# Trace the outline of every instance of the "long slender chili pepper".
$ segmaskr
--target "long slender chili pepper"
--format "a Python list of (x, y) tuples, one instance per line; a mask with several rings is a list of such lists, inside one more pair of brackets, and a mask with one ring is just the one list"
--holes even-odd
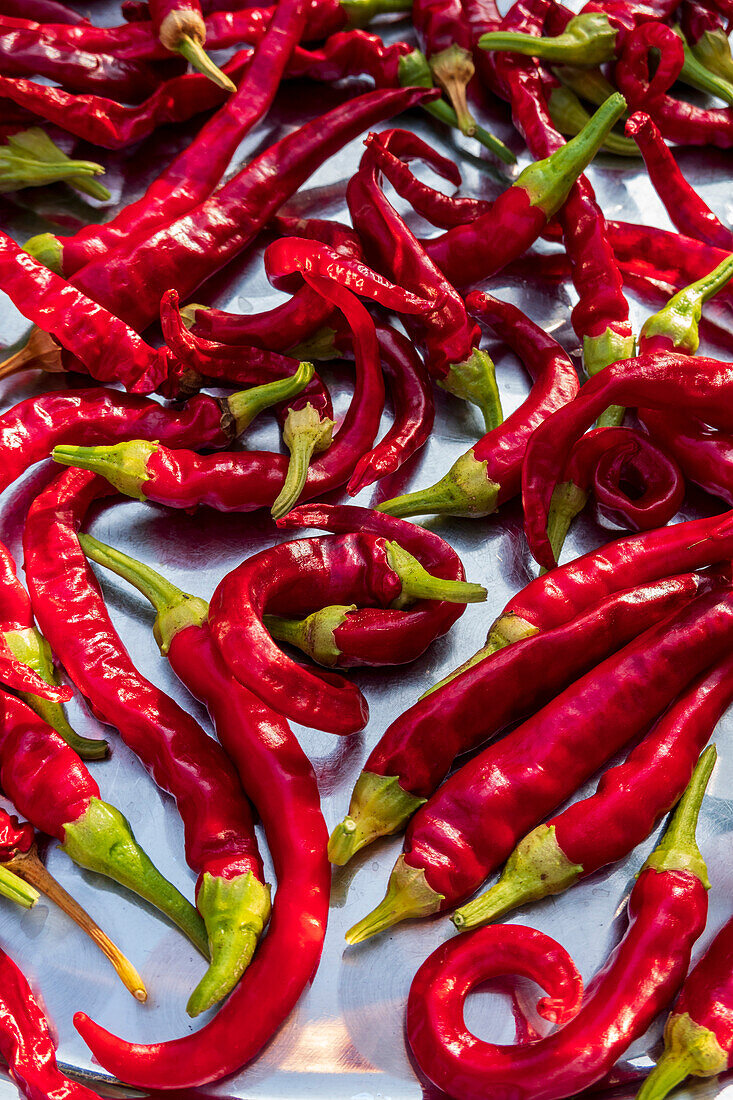
[(286, 721), (246, 690), (229, 673), (205, 623), (206, 603), (179, 590), (152, 570), (110, 549), (101, 549), (95, 540), (85, 540), (85, 546), (95, 551), (96, 559), (135, 585), (156, 606), (155, 636), (179, 678), (209, 709), (221, 742), (232, 758), (263, 822), (278, 883), (267, 933), (249, 968), (213, 1020), (197, 1033), (167, 1043), (145, 1046), (114, 1039), (81, 1013), (75, 1017), (76, 1026), (103, 1063), (114, 1066), (124, 1080), (145, 1079), (149, 1087), (187, 1087), (206, 1083), (234, 1072), (251, 1060), (291, 1011), (317, 969), (326, 929), (331, 878), (326, 853), (326, 834), (314, 772)]
[(457, 756), (476, 747), (503, 728), (549, 702), (559, 691), (658, 621), (689, 603), (700, 591), (700, 580), (692, 573), (612, 594), (569, 622), (510, 647), (490, 661), (480, 662), (428, 693), (390, 724), (369, 756), (352, 792), (348, 814), (334, 830), (329, 845), (329, 855), (333, 863), (341, 864), (374, 839), (400, 830), (423, 802), (435, 792)]
[(560, 481), (555, 487), (548, 513), (548, 535), (555, 559), (559, 560), (560, 552), (572, 521), (584, 508), (592, 494), (600, 514), (612, 522), (633, 531), (649, 530), (667, 524), (679, 509), (685, 494), (685, 479), (675, 460), (638, 431), (630, 428), (601, 427), (581, 436), (574, 445)]
[(674, 805), (691, 779), (697, 760), (733, 697), (733, 662), (729, 657), (697, 679), (668, 710), (622, 764), (605, 772), (594, 795), (575, 803), (528, 834), (513, 851), (498, 882), (489, 891), (455, 912), (451, 918), (458, 929), (470, 928), (493, 920), (521, 904), (560, 892), (604, 866), (623, 858), (649, 835), (662, 816)]
[(212, 595), (209, 621), (213, 635), (233, 676), (285, 717), (337, 734), (354, 733), (366, 724), (369, 709), (359, 688), (335, 674), (315, 674), (287, 658), (273, 641), (263, 623), (262, 615), (299, 615), (330, 604), (372, 606), (385, 607), (397, 599), (435, 599), (461, 603), (485, 600), (485, 588), (462, 581), (431, 576), (416, 558), (395, 541), (361, 532), (285, 542), (252, 556), (225, 577)]
[[(504, 419), (492, 361), (478, 346), (481, 334), (478, 326), (469, 319), (461, 297), (432, 261), (383, 193), (379, 181), (379, 171), (371, 152), (371, 145), (381, 140), (370, 134), (359, 169), (348, 183), (347, 200), (353, 222), (364, 244), (367, 257), (399, 283), (423, 295), (430, 294), (438, 304), (428, 315), (406, 322), (409, 334), (425, 348), (426, 367), (444, 389), (476, 404), (482, 412), (487, 430), (497, 427)], [(393, 131), (388, 131), (384, 143), (388, 149)]]
[[(668, 1004), (683, 982), (693, 945), (705, 927), (709, 882), (705, 864), (694, 837), (700, 806), (716, 758), (713, 746), (703, 756), (662, 840), (643, 866), (628, 901), (629, 924), (624, 936), (586, 989), (579, 1009), (561, 1029), (536, 1042), (507, 1047), (476, 1039), (463, 1022), (463, 1002), (472, 988), (490, 975), (516, 972), (512, 953), (505, 945), (511, 931), (494, 927), (462, 936), (439, 949), (420, 967), (409, 994), (407, 1016), (408, 1040), (420, 1066), (431, 1080), (462, 1100), (477, 1100), (491, 1092), (524, 1100), (555, 1100), (576, 1093), (600, 1080), (634, 1039), (642, 1035), (662, 1007)], [(534, 965), (524, 963), (520, 942), (520, 972), (526, 972), (555, 993), (556, 982), (546, 983), (542, 976), (548, 964), (542, 956), (546, 943), (534, 944)], [(550, 951), (550, 967), (556, 959)]]
[(4, 710), (0, 735), (0, 780), (4, 791), (23, 815), (38, 829), (57, 838), (66, 854), (79, 865), (108, 877), (152, 903), (184, 932), (200, 951), (206, 954), (206, 937), (203, 923), (193, 907), (159, 872), (136, 841), (128, 823), (117, 808), (101, 799), (98, 786), (82, 761), (60, 736), (20, 700), (2, 692), (0, 701)]
[(147, 241), (133, 241), (131, 250), (122, 247), (79, 270), (74, 277), (74, 284), (140, 331), (157, 317), (159, 302), (166, 289), (175, 288), (183, 299), (188, 298), (202, 281), (240, 252), (318, 166), (364, 129), (433, 95), (428, 89), (377, 90), (352, 99), (283, 138), (253, 160), (205, 202), (152, 234)]
[(461, 767), (414, 816), (406, 834), (406, 848), (394, 867), (384, 901), (346, 934), (349, 942), (359, 942), (408, 917), (423, 916), (452, 908), (463, 902), (510, 853), (518, 841), (570, 795), (625, 744), (652, 722), (700, 672), (723, 657), (733, 635), (733, 594), (716, 591), (702, 595), (668, 619), (650, 629), (566, 689), (521, 726)]
[(247, 919), (257, 899), (256, 882), (264, 922), (270, 907), (250, 811), (234, 768), (222, 750), (181, 707), (142, 676), (134, 666), (114, 627), (77, 539), (77, 532), (92, 501), (110, 494), (107, 484), (80, 471), (67, 471), (36, 499), (29, 513), (23, 538), (28, 580), (37, 617), (68, 672), (100, 717), (116, 727), (126, 744), (136, 753), (158, 784), (174, 796), (183, 821), (187, 862), (198, 875), (196, 898), (208, 935), (212, 963), (194, 992), (193, 1005), (212, 1004), (234, 986), (248, 960), (239, 954), (240, 939), (239, 918)]
[(236, 92), (236, 86), (214, 63), (203, 48), (206, 38), (206, 28), (199, 0), (149, 0), (152, 27), (154, 32), (166, 50), (179, 54), (196, 69), (213, 82), (229, 92)]
[(729, 410), (730, 365), (712, 359), (694, 358), (669, 350), (642, 354), (633, 360), (613, 364), (588, 382), (568, 408), (558, 410), (545, 424), (539, 426), (528, 443), (522, 478), (526, 534), (533, 555), (540, 564), (550, 569), (556, 564), (547, 534), (547, 515), (552, 494), (574, 441), (607, 406), (614, 403), (661, 409), (680, 404), (702, 417), (712, 426), (727, 429), (733, 428), (733, 418)]
[(471, 314), (488, 325), (521, 359), (533, 379), (533, 388), (524, 403), (497, 428), (489, 432), (458, 460), (443, 478), (432, 487), (397, 497), (378, 506), (380, 511), (399, 516), (431, 513), (479, 516), (489, 515), (519, 491), (522, 465), (528, 440), (536, 427), (555, 411), (573, 400), (578, 391), (578, 378), (572, 362), (560, 345), (514, 306), (476, 291), (467, 297), (466, 304)]
[[(464, 605), (429, 599), (405, 609), (387, 608), (328, 607), (313, 613), (301, 622), (265, 615), (265, 623), (272, 636), (296, 645), (321, 664), (343, 667), (401, 664), (416, 659), (434, 639), (446, 633), (464, 611)], [(395, 541), (433, 576), (451, 582), (465, 580), (462, 562), (446, 541), (422, 528), (368, 509), (345, 506), (312, 505), (299, 507), (277, 524), (288, 529), (308, 526), (337, 533), (359, 532)]]
[(26, 242), (25, 251), (39, 255), (47, 265), (68, 278), (91, 261), (103, 256), (119, 244), (129, 247), (131, 239), (146, 240), (152, 232), (205, 201), (219, 182), (238, 146), (249, 131), (268, 111), (305, 21), (306, 0), (288, 0), (279, 5), (265, 35), (252, 56), (238, 90), (231, 86), (235, 93), (208, 123), (200, 129), (196, 137), (151, 184), (140, 199), (126, 206), (109, 222), (82, 229), (72, 237), (58, 239), (49, 233)]

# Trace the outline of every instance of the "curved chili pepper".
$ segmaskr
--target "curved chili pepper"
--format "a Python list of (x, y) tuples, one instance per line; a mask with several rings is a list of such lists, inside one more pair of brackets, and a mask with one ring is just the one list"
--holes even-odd
[(29, 19), (39, 22), (55, 23), (76, 25), (84, 23), (85, 19), (80, 13), (55, 0), (0, 0), (0, 14)]
[(609, 404), (617, 403), (661, 409), (683, 403), (688, 410), (704, 417), (713, 426), (733, 428), (733, 418), (729, 411), (728, 388), (731, 384), (729, 366), (712, 359), (696, 358), (669, 351), (643, 354), (632, 360), (613, 364), (588, 382), (569, 407), (560, 410), (544, 424), (539, 426), (528, 443), (522, 478), (526, 535), (533, 555), (540, 564), (550, 569), (556, 564), (547, 535), (547, 515), (552, 492), (574, 441)]
[[(580, 1091), (601, 1079), (632, 1041), (643, 1034), (660, 1009), (672, 999), (685, 977), (693, 944), (704, 929), (707, 913), (708, 874), (695, 839), (698, 812), (716, 758), (713, 746), (702, 757), (691, 782), (660, 843), (643, 866), (628, 901), (629, 925), (623, 938), (586, 989), (579, 1009), (561, 1029), (535, 1042), (509, 1048), (480, 1040), (468, 1031), (463, 1020), (463, 1002), (472, 988), (486, 977), (515, 970), (509, 951), (501, 951), (509, 930), (485, 929), (459, 937), (435, 952), (416, 974), (408, 1001), (407, 1029), (409, 1043), (421, 1068), (431, 1080), (462, 1100), (477, 1100), (491, 1091), (522, 1100), (555, 1100)], [(525, 967), (520, 952), (520, 971), (539, 977), (545, 962)], [(491, 949), (498, 940), (500, 951), (496, 960)]]
[(707, 427), (701, 420), (693, 416), (671, 410), (658, 411), (651, 409), (639, 409), (637, 414), (642, 424), (656, 441), (674, 458), (684, 472), (685, 477), (713, 495), (720, 497), (733, 507), (733, 436)]
[(435, 599), (461, 603), (485, 600), (485, 588), (462, 581), (430, 576), (417, 559), (396, 542), (362, 532), (282, 543), (252, 556), (225, 577), (212, 595), (209, 618), (212, 633), (232, 674), (271, 707), (290, 719), (336, 734), (354, 733), (366, 724), (369, 709), (359, 688), (335, 674), (316, 674), (294, 663), (275, 645), (261, 619), (266, 611), (273, 615), (306, 613), (327, 604), (385, 606), (399, 599)]
[(114, 725), (127, 745), (136, 753), (158, 784), (174, 796), (183, 821), (187, 862), (198, 875), (196, 900), (207, 930), (212, 961), (190, 1001), (192, 1011), (213, 1004), (235, 985), (249, 959), (240, 950), (252, 912), (266, 920), (270, 905), (249, 807), (234, 768), (222, 750), (181, 707), (138, 673), (114, 628), (98, 588), (78, 542), (77, 531), (92, 502), (111, 493), (107, 484), (81, 471), (67, 471), (37, 498), (30, 510), (23, 538), (28, 580), (37, 617), (68, 672), (102, 720)]
[[(503, 418), (493, 364), (489, 356), (478, 348), (481, 334), (479, 327), (468, 318), (462, 298), (432, 261), (383, 193), (379, 183), (379, 170), (371, 153), (371, 146), (382, 139), (370, 134), (358, 171), (349, 181), (346, 198), (353, 222), (364, 244), (367, 257), (399, 283), (424, 296), (429, 293), (433, 300), (433, 310), (416, 321), (406, 320), (409, 334), (424, 347), (427, 368), (445, 390), (478, 405), (488, 430), (498, 426)], [(388, 131), (384, 140), (388, 148), (392, 131)]]
[(236, 92), (236, 86), (214, 63), (203, 48), (206, 38), (206, 28), (199, 0), (149, 0), (149, 4), (153, 30), (166, 50), (179, 54), (198, 71), (228, 92)]
[(508, 855), (520, 839), (569, 796), (624, 745), (651, 723), (700, 672), (723, 657), (733, 635), (733, 594), (706, 593), (649, 630), (574, 683), (522, 725), (464, 765), (417, 811), (408, 828), (405, 849), (392, 871), (385, 900), (346, 934), (349, 943), (359, 942), (409, 917), (423, 916), (453, 908), (467, 898)]
[(489, 891), (456, 911), (451, 918), (458, 929), (469, 928), (494, 920), (517, 906), (560, 892), (603, 867), (623, 858), (649, 835), (663, 815), (670, 810), (690, 782), (697, 760), (733, 697), (733, 662), (729, 657), (702, 675), (679, 697), (622, 764), (605, 772), (594, 795), (575, 803), (528, 834), (513, 851), (499, 880)]
[(572, 362), (560, 345), (514, 306), (475, 291), (467, 297), (466, 304), (471, 314), (488, 325), (522, 360), (534, 382), (529, 398), (501, 425), (485, 435), (453, 465), (446, 475), (432, 487), (397, 497), (378, 506), (378, 510), (398, 516), (432, 513), (468, 516), (482, 516), (490, 514), (519, 491), (522, 465), (528, 439), (537, 426), (555, 411), (573, 399), (578, 391), (578, 378)]
[(106, 876), (150, 902), (176, 924), (199, 950), (206, 954), (206, 936), (202, 921), (195, 909), (159, 872), (136, 841), (127, 821), (116, 807), (101, 800), (98, 786), (82, 761), (58, 734), (21, 701), (1, 692), (0, 701), (4, 711), (0, 729), (0, 780), (4, 791), (23, 815), (38, 829), (57, 838), (66, 854), (80, 866)]
[(675, 460), (635, 429), (621, 427), (602, 427), (584, 434), (575, 443), (562, 475), (562, 480), (555, 486), (548, 514), (548, 536), (556, 561), (572, 521), (584, 508), (592, 491), (600, 515), (612, 522), (633, 531), (648, 530), (666, 525), (678, 511), (685, 494), (684, 478)]
[[(446, 633), (462, 614), (465, 606), (430, 598), (406, 609), (387, 608), (327, 607), (313, 613), (301, 622), (265, 615), (264, 622), (272, 636), (298, 646), (316, 661), (329, 667), (377, 666), (406, 663), (415, 659), (438, 637)], [(361, 533), (394, 540), (433, 577), (451, 582), (464, 582), (465, 574), (460, 559), (446, 541), (422, 528), (368, 509), (345, 506), (314, 505), (299, 507), (277, 523), (281, 528), (312, 527), (337, 533)], [(479, 586), (472, 586), (475, 596), (480, 596)]]
[(318, 967), (328, 919), (330, 873), (326, 853), (326, 830), (321, 811), (317, 782), (310, 763), (286, 721), (239, 684), (228, 671), (205, 623), (206, 602), (183, 593), (150, 569), (112, 551), (105, 551), (103, 563), (135, 585), (156, 607), (155, 635), (177, 675), (191, 692), (208, 707), (223, 746), (231, 756), (263, 822), (278, 884), (267, 933), (252, 963), (216, 1016), (195, 1034), (151, 1046), (130, 1044), (111, 1036), (82, 1013), (76, 1014), (74, 1023), (99, 1060), (126, 1080), (144, 1080), (150, 1088), (189, 1087), (204, 1084), (235, 1072), (251, 1060), (289, 1014)]
[(701, 589), (701, 581), (692, 573), (620, 592), (605, 598), (571, 621), (534, 637), (525, 639), (488, 661), (479, 662), (427, 693), (391, 723), (370, 754), (354, 787), (347, 816), (336, 826), (329, 843), (329, 855), (333, 863), (342, 864), (377, 837), (399, 831), (423, 802), (436, 791), (457, 757), (548, 702), (576, 678), (660, 620), (689, 603)]

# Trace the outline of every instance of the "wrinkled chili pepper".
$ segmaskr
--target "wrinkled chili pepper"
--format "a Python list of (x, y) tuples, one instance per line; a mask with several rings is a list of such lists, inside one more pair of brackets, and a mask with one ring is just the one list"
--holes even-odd
[(425, 695), (389, 725), (368, 758), (353, 790), (348, 815), (336, 826), (329, 843), (329, 855), (333, 863), (342, 864), (377, 837), (399, 831), (423, 802), (435, 792), (458, 756), (476, 747), (494, 734), (549, 702), (558, 692), (655, 623), (689, 603), (706, 585), (692, 573), (612, 594), (567, 623), (532, 638), (524, 639), (492, 659), (475, 665)]
[(266, 888), (250, 810), (234, 768), (222, 750), (180, 706), (139, 674), (114, 628), (78, 541), (77, 532), (92, 501), (110, 495), (110, 488), (100, 479), (79, 471), (67, 471), (37, 498), (30, 510), (23, 538), (28, 581), (36, 614), (69, 673), (101, 719), (113, 725), (160, 785), (175, 797), (183, 822), (187, 860), (198, 876), (196, 898), (208, 935), (212, 963), (188, 1002), (191, 1013), (212, 1005), (235, 985), (249, 959), (241, 951), (250, 917), (258, 912), (263, 924), (269, 911), (269, 894)]
[(214, 63), (203, 48), (206, 38), (206, 28), (199, 0), (149, 0), (152, 29), (166, 50), (179, 54), (195, 69), (228, 92), (236, 92), (236, 86)]
[(528, 444), (522, 472), (522, 488), (525, 513), (525, 529), (532, 554), (540, 564), (550, 569), (556, 564), (547, 534), (547, 516), (551, 496), (574, 441), (607, 406), (614, 403), (661, 409), (681, 404), (691, 412), (702, 416), (710, 425), (729, 429), (733, 427), (728, 390), (731, 385), (730, 365), (713, 359), (695, 358), (672, 351), (660, 351), (641, 355), (632, 360), (613, 364), (585, 384), (582, 391), (567, 408), (561, 409), (536, 430)]
[(528, 834), (513, 851), (498, 882), (486, 893), (455, 912), (451, 918), (458, 929), (469, 928), (494, 920), (517, 906), (560, 892), (604, 866), (620, 860), (649, 835), (663, 815), (671, 809), (689, 783), (698, 758), (733, 697), (733, 662), (729, 657), (702, 675), (678, 698), (622, 764), (605, 772), (594, 795), (575, 803)]
[[(479, 930), (449, 942), (432, 955), (416, 974), (408, 999), (407, 1022), (408, 1040), (421, 1068), (431, 1080), (462, 1100), (476, 1100), (493, 1092), (526, 1100), (557, 1100), (580, 1091), (601, 1079), (635, 1038), (641, 1036), (662, 1007), (668, 1004), (683, 982), (693, 945), (705, 927), (709, 883), (706, 867), (694, 837), (699, 810), (716, 757), (713, 746), (703, 756), (663, 838), (643, 866), (628, 901), (629, 924), (624, 937), (589, 984), (575, 1013), (559, 1030), (535, 1042), (508, 1047), (476, 1039), (463, 1022), (463, 1001), (474, 986), (489, 976), (517, 971), (511, 952), (501, 948), (512, 933), (500, 928)], [(558, 949), (545, 957), (546, 941), (532, 945), (534, 957), (528, 965), (519, 949), (519, 973), (526, 973), (555, 994), (558, 982), (542, 976), (555, 962)], [(558, 1015), (553, 999), (539, 1003), (551, 1020)]]
[(480, 329), (467, 315), (463, 300), (451, 284), (441, 273), (383, 193), (379, 180), (379, 171), (371, 152), (371, 145), (383, 141), (388, 149), (393, 131), (388, 131), (384, 139), (370, 135), (358, 170), (349, 181), (346, 197), (353, 223), (363, 242), (367, 257), (378, 268), (387, 272), (397, 282), (424, 296), (431, 296), (436, 304), (431, 312), (414, 321), (408, 318), (406, 324), (409, 334), (424, 347), (427, 369), (447, 391), (472, 402), (481, 410), (487, 430), (497, 427), (504, 419), (492, 361), (487, 354), (479, 349)]
[[(326, 929), (331, 878), (326, 853), (326, 832), (315, 774), (286, 721), (246, 690), (229, 673), (206, 625), (206, 601), (187, 595), (150, 569), (106, 547), (95, 558), (135, 585), (156, 608), (155, 636), (179, 678), (208, 708), (217, 731), (262, 819), (278, 883), (267, 933), (250, 967), (212, 1021), (194, 1035), (149, 1047), (114, 1039), (81, 1013), (74, 1018), (79, 1031), (106, 1064), (110, 1058), (127, 1081), (142, 1075), (151, 1087), (186, 1087), (203, 1084), (234, 1072), (251, 1060), (291, 1011), (318, 967)], [(100, 550), (96, 540), (85, 540), (86, 548)]]
[(2, 692), (0, 700), (4, 711), (0, 730), (0, 780), (3, 790), (19, 810), (36, 828), (57, 838), (66, 854), (80, 866), (106, 876), (147, 900), (172, 920), (201, 952), (206, 953), (206, 936), (202, 921), (195, 909), (159, 872), (136, 841), (127, 821), (116, 807), (100, 799), (99, 788), (83, 762), (58, 734), (20, 700)]
[(733, 635), (733, 594), (714, 591), (700, 596), (670, 618), (651, 628), (574, 683), (522, 725), (464, 765), (417, 811), (408, 828), (405, 849), (392, 871), (385, 900), (347, 933), (347, 942), (358, 943), (408, 917), (424, 916), (452, 908), (464, 901), (509, 854), (519, 840), (570, 795), (624, 745), (652, 722), (700, 672), (724, 656)]
[(559, 344), (514, 306), (475, 291), (466, 298), (466, 305), (471, 314), (489, 326), (520, 358), (533, 379), (532, 390), (521, 406), (497, 428), (489, 432), (458, 460), (443, 478), (432, 487), (397, 497), (378, 506), (378, 510), (399, 516), (432, 513), (477, 516), (489, 515), (519, 491), (522, 465), (528, 439), (537, 426), (556, 410), (572, 400), (578, 392), (577, 374), (570, 359)]
[(232, 674), (271, 707), (288, 718), (336, 734), (348, 734), (363, 728), (369, 715), (366, 701), (358, 687), (336, 674), (314, 673), (287, 658), (271, 638), (262, 621), (263, 614), (294, 616), (332, 604), (370, 606), (386, 607), (397, 599), (434, 599), (461, 603), (485, 600), (485, 588), (462, 581), (431, 576), (414, 556), (397, 542), (363, 532), (284, 542), (249, 558), (225, 577), (212, 595), (209, 619), (212, 633)]

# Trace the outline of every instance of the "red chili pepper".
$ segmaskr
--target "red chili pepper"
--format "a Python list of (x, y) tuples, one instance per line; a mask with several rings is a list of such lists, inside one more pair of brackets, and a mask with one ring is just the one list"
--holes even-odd
[(662, 816), (672, 808), (691, 779), (697, 760), (733, 697), (733, 662), (729, 657), (696, 680), (667, 711), (622, 764), (605, 772), (595, 794), (575, 803), (528, 834), (513, 851), (498, 882), (488, 892), (456, 911), (451, 918), (458, 929), (469, 928), (494, 920), (517, 906), (560, 892), (603, 867), (625, 857), (650, 834)]
[(246, 926), (253, 904), (259, 901), (261, 918), (266, 921), (269, 903), (250, 810), (234, 768), (222, 750), (181, 707), (142, 676), (132, 662), (113, 625), (76, 535), (90, 504), (111, 493), (107, 484), (81, 471), (67, 471), (39, 496), (30, 509), (23, 538), (28, 581), (37, 618), (69, 673), (101, 719), (113, 725), (160, 785), (174, 796), (183, 821), (187, 862), (197, 874), (197, 905), (207, 927), (212, 963), (189, 1001), (189, 1011), (199, 1011), (215, 1002), (235, 985), (248, 959), (239, 955), (241, 915)]
[(486, 324), (520, 357), (535, 382), (527, 399), (502, 425), (485, 435), (453, 465), (446, 475), (432, 487), (397, 497), (377, 506), (380, 511), (399, 516), (434, 513), (468, 516), (482, 516), (490, 514), (520, 490), (521, 470), (528, 439), (541, 422), (575, 397), (578, 391), (578, 378), (572, 362), (560, 345), (514, 306), (475, 291), (467, 297), (466, 303), (470, 313)]
[(594, 421), (601, 411), (613, 403), (661, 409), (682, 404), (691, 412), (701, 415), (710, 425), (731, 429), (733, 418), (729, 411), (728, 389), (731, 384), (729, 364), (712, 359), (696, 358), (670, 351), (643, 354), (634, 359), (612, 365), (585, 384), (582, 391), (567, 408), (561, 409), (534, 433), (528, 444), (522, 475), (522, 487), (527, 538), (533, 555), (540, 564), (550, 569), (556, 564), (547, 535), (547, 516), (551, 496), (575, 439)]
[(518, 969), (506, 944), (515, 938), (510, 929), (490, 928), (467, 934), (444, 945), (423, 964), (413, 982), (408, 1001), (407, 1018), (408, 1041), (421, 1069), (435, 1083), (462, 1100), (479, 1100), (492, 1092), (522, 1100), (560, 1100), (599, 1081), (634, 1040), (643, 1034), (661, 1008), (671, 1001), (685, 977), (693, 944), (704, 929), (707, 913), (708, 874), (694, 837), (700, 805), (716, 755), (712, 746), (703, 757), (662, 841), (644, 865), (628, 901), (629, 925), (623, 938), (586, 989), (579, 1009), (558, 1031), (535, 1042), (507, 1047), (477, 1039), (467, 1028), (462, 1017), (465, 998), (476, 984), (499, 973), (526, 973), (554, 993), (560, 984), (560, 1013), (552, 1002), (540, 1001), (540, 1010), (551, 1019), (578, 1004), (571, 993), (563, 995), (571, 980), (563, 967), (559, 981), (542, 979), (548, 965), (543, 952), (549, 948), (549, 966), (555, 964), (559, 950), (545, 940), (532, 944), (531, 961), (526, 963), (520, 945)]
[[(359, 169), (348, 183), (347, 200), (353, 222), (364, 244), (367, 257), (399, 283), (424, 296), (431, 295), (434, 304), (433, 311), (415, 321), (406, 321), (409, 334), (424, 347), (427, 369), (443, 388), (476, 404), (482, 412), (487, 430), (497, 427), (503, 418), (493, 364), (489, 356), (478, 348), (481, 334), (479, 327), (468, 318), (463, 300), (451, 284), (441, 273), (383, 193), (379, 181), (379, 170), (371, 152), (371, 145), (381, 140), (374, 135), (369, 135)], [(393, 131), (388, 131), (384, 140), (388, 148)]]
[(195, 909), (159, 872), (136, 841), (128, 823), (116, 807), (100, 799), (100, 789), (83, 762), (58, 734), (21, 701), (1, 692), (0, 703), (4, 711), (0, 729), (0, 778), (4, 791), (18, 809), (37, 829), (59, 839), (66, 854), (80, 866), (106, 876), (147, 900), (173, 921), (202, 953), (206, 954), (206, 935), (202, 921)]
[[(421, 655), (432, 641), (446, 633), (463, 613), (464, 605), (430, 598), (406, 609), (387, 608), (327, 607), (313, 613), (300, 623), (265, 615), (265, 624), (273, 637), (296, 645), (317, 661), (330, 667), (378, 666), (407, 663)], [(292, 528), (312, 527), (337, 533), (360, 533), (393, 540), (435, 578), (463, 582), (465, 575), (460, 558), (444, 540), (420, 527), (382, 515), (372, 510), (347, 506), (316, 505), (300, 507), (278, 522), (279, 527)], [(475, 595), (480, 596), (479, 586), (473, 585)], [(435, 585), (436, 597), (441, 585)]]
[(206, 38), (206, 28), (199, 0), (149, 0), (149, 4), (153, 31), (165, 49), (179, 54), (196, 69), (213, 82), (229, 92), (236, 92), (236, 86), (214, 63), (203, 48)]
[(405, 850), (394, 867), (384, 901), (346, 934), (348, 942), (357, 943), (409, 917), (424, 916), (455, 907), (472, 894), (524, 836), (661, 713), (700, 672), (722, 658), (733, 636), (733, 595), (728, 591), (722, 597), (719, 591), (704, 594), (666, 620), (653, 627), (570, 686), (529, 720), (467, 763), (448, 780), (414, 816), (407, 831)]
[(348, 814), (335, 829), (329, 843), (329, 855), (333, 863), (342, 864), (377, 837), (400, 831), (419, 806), (436, 791), (457, 757), (477, 747), (496, 733), (548, 703), (560, 691), (639, 634), (688, 603), (701, 591), (701, 581), (692, 573), (612, 594), (569, 622), (507, 648), (505, 652), (475, 664), (424, 694), (416, 703), (391, 723), (369, 756), (352, 793)]
[(0, 15), (7, 15), (42, 22), (78, 25), (85, 23), (85, 18), (78, 12), (55, 0), (0, 0)]
[(713, 495), (720, 497), (733, 507), (733, 436), (709, 428), (697, 417), (669, 410), (659, 411), (644, 408), (636, 412), (641, 422), (651, 435), (679, 464), (686, 478)]
[[(326, 853), (326, 835), (315, 774), (286, 721), (239, 684), (228, 671), (206, 625), (195, 612), (205, 603), (182, 592), (151, 570), (105, 547), (95, 558), (129, 580), (155, 605), (157, 616), (154, 631), (173, 668), (188, 689), (208, 707), (225, 750), (232, 756), (246, 789), (258, 811), (265, 830), (278, 884), (267, 934), (252, 963), (216, 1016), (195, 1034), (150, 1046), (131, 1044), (110, 1035), (80, 1012), (75, 1017), (75, 1024), (100, 1061), (126, 1080), (142, 1080), (151, 1088), (188, 1087), (204, 1084), (235, 1072), (251, 1060), (290, 1013), (318, 967), (328, 918), (330, 874)], [(87, 538), (84, 547), (98, 551), (101, 545)]]

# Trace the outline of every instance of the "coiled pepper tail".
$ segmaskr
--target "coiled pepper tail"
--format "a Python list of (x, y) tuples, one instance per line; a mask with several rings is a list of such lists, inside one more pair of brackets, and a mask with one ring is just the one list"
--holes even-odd
[(586, 12), (571, 18), (562, 34), (552, 37), (542, 37), (524, 33), (496, 31), (485, 34), (480, 37), (478, 44), (481, 49), (515, 52), (553, 63), (592, 68), (612, 60), (616, 50), (617, 31), (605, 14), (598, 12)]

